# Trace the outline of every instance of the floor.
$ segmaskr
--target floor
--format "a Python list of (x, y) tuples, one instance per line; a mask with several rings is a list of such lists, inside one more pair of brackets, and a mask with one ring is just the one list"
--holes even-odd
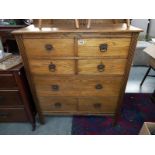
[[(141, 88), (140, 85), (140, 84), (148, 68), (149, 67), (132, 67), (130, 72), (128, 81), (126, 89), (126, 92), (131, 93), (129, 92), (134, 93), (152, 93), (154, 91), (155, 87), (155, 79), (154, 77), (150, 77), (148, 76), (145, 80)], [(155, 75), (155, 71), (151, 70), (149, 74), (150, 75)]]
[[(35, 131), (32, 131), (32, 128), (30, 124), (26, 123), (1, 123), (0, 126), (0, 135), (70, 135), (71, 133), (72, 121), (72, 117), (59, 117), (53, 116), (51, 117), (46, 117), (46, 121), (45, 125), (41, 125), (38, 123)], [(130, 73), (129, 78), (126, 89), (126, 92), (135, 93), (151, 93), (154, 91), (155, 85), (155, 79), (152, 77), (147, 77), (142, 87), (140, 88), (139, 86), (142, 79), (145, 73), (146, 73), (147, 67), (132, 67)], [(155, 72), (153, 71), (150, 73), (155, 75)]]

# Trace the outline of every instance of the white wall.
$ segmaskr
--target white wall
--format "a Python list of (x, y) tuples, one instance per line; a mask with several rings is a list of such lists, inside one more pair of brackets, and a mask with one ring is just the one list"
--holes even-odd
[(139, 28), (144, 29), (142, 30), (144, 31), (139, 34), (145, 36), (146, 34), (149, 21), (148, 19), (134, 19), (132, 20), (131, 21), (131, 25), (132, 25)]
[(155, 19), (151, 19), (150, 21), (149, 34), (150, 37), (155, 37)]

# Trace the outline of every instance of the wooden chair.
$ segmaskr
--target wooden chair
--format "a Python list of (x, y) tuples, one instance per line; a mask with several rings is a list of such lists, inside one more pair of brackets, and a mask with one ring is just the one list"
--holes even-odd
[(154, 77), (155, 77), (155, 75), (149, 75), (150, 70), (153, 69), (155, 72), (155, 58), (151, 57), (150, 56), (149, 67), (147, 71), (140, 84), (140, 86), (142, 86), (147, 76)]

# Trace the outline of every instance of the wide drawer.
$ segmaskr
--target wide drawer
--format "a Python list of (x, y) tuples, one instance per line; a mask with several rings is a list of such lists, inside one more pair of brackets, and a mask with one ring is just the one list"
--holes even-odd
[(48, 58), (50, 57), (57, 56), (55, 57), (64, 56), (74, 56), (74, 39), (62, 39), (58, 38), (60, 39), (24, 39), (24, 44), (27, 54), (28, 58), (32, 58), (41, 57), (41, 58), (48, 57)]
[(115, 113), (116, 111), (117, 104), (118, 100), (118, 97), (113, 96), (109, 96), (107, 97), (95, 97), (85, 98), (81, 98), (79, 99), (78, 110), (81, 111), (93, 112), (100, 113), (100, 112), (107, 113)]
[(91, 38), (87, 38), (85, 39), (79, 39), (78, 42), (78, 56), (110, 56), (126, 58), (128, 57), (128, 53), (130, 44), (131, 38)]
[(47, 112), (48, 111), (76, 111), (77, 109), (77, 99), (69, 97), (70, 98), (61, 97), (57, 98), (59, 97), (52, 97), (48, 96), (50, 97), (39, 97), (39, 99), (40, 105), (42, 110)]
[(19, 91), (0, 91), (0, 106), (13, 106), (24, 105), (22, 103), (19, 95)]
[(14, 77), (13, 74), (0, 74), (0, 89), (13, 89), (17, 88), (17, 85)]
[(35, 74), (41, 74), (45, 75), (46, 74), (51, 75), (66, 74), (74, 74), (75, 63), (74, 60), (31, 60), (30, 63), (30, 71)]
[(34, 76), (34, 78), (36, 89), (38, 96), (42, 95), (49, 96), (93, 96), (118, 96), (120, 92), (121, 85), (123, 78), (124, 77), (98, 77), (90, 78), (84, 77), (80, 78), (76, 77), (72, 78), (68, 77), (69, 78), (54, 78), (56, 77), (50, 78), (46, 78), (38, 76)]
[(0, 108), (0, 122), (23, 122), (28, 121), (28, 120), (26, 116), (26, 114), (23, 108)]
[(126, 64), (127, 59), (92, 59), (90, 60), (79, 60), (78, 65), (78, 73), (81, 74), (90, 74), (107, 75), (113, 75), (111, 74), (120, 75), (124, 75)]

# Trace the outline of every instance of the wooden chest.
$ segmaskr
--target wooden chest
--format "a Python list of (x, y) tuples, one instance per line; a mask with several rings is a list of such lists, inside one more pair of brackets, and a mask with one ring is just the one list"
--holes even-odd
[(32, 124), (33, 130), (35, 127), (35, 115), (36, 113), (33, 100), (29, 89), (28, 83), (25, 77), (25, 73), (24, 69), (23, 64), (20, 64), (15, 67), (7, 70), (0, 70), (0, 122), (29, 122)]
[(89, 29), (84, 28), (82, 29), (76, 29), (71, 27), (51, 28), (42, 28), (41, 30), (33, 25), (23, 29), (15, 31), (14, 32), (21, 54), (23, 58), (29, 82), (37, 107), (40, 117), (41, 122), (43, 122), (43, 115), (54, 115), (52, 114), (60, 115), (64, 114), (79, 115), (114, 115), (119, 111), (126, 85), (131, 63), (137, 40), (138, 35), (141, 30), (132, 26), (128, 27), (124, 24), (114, 24), (112, 25), (103, 25), (99, 27), (95, 26)]

